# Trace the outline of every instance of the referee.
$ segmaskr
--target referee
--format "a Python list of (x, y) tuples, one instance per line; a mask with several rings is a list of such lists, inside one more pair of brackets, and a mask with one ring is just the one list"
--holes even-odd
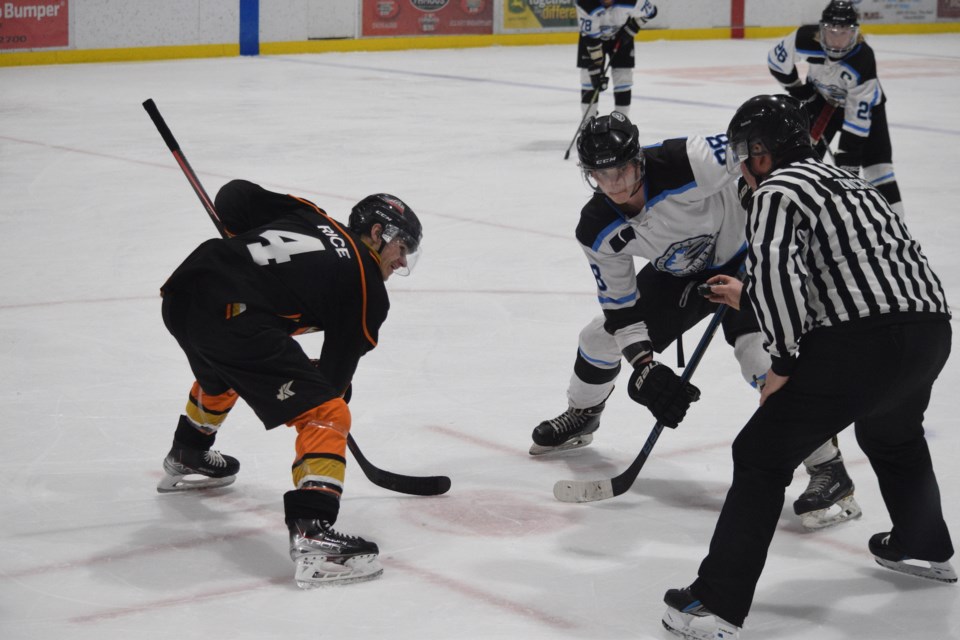
[[(941, 283), (903, 222), (877, 190), (852, 174), (819, 161), (811, 146), (806, 118), (791, 97), (761, 95), (746, 101), (735, 114), (728, 129), (728, 167), (738, 167), (753, 194), (747, 218), (748, 253), (742, 290), (755, 309), (772, 363), (758, 409), (733, 443), (734, 475), (706, 557), (692, 586), (666, 592), (663, 622), (673, 632), (695, 638), (689, 630), (705, 623), (710, 637), (736, 638), (748, 613), (795, 467), (815, 448), (851, 424), (873, 468), (892, 523), (892, 530), (874, 535), (868, 545), (877, 562), (890, 569), (948, 583), (958, 579), (949, 562), (954, 550), (942, 513), (940, 495), (922, 425), (933, 383), (946, 363), (951, 347), (950, 313)], [(741, 283), (716, 275), (711, 300), (739, 304)]]

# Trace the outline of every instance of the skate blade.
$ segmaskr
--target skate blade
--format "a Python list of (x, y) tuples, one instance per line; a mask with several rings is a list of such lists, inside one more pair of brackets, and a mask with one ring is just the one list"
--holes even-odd
[(161, 479), (156, 488), (158, 493), (171, 493), (201, 490), (217, 488), (227, 486), (234, 483), (236, 479), (236, 475), (228, 476), (221, 478), (211, 478), (200, 474), (184, 475), (168, 475)]
[(665, 629), (678, 636), (691, 640), (739, 640), (739, 630), (740, 629), (712, 615), (704, 616), (698, 616), (683, 613), (669, 606), (662, 616), (662, 623)]
[(830, 507), (824, 509), (808, 512), (801, 515), (801, 525), (808, 530), (818, 530), (833, 526), (849, 520), (859, 518), (863, 512), (851, 493)]
[(917, 577), (947, 583), (956, 583), (958, 579), (957, 575), (950, 562), (936, 562), (907, 559), (900, 561), (893, 561), (874, 556), (877, 564), (894, 571)]
[(382, 575), (383, 569), (379, 562), (377, 554), (369, 554), (352, 557), (342, 562), (328, 561), (326, 556), (318, 555), (310, 555), (302, 557), (296, 561), (295, 581), (298, 587), (306, 590), (327, 586), (347, 584), (371, 580)]
[(589, 445), (593, 439), (593, 434), (586, 434), (581, 436), (575, 437), (557, 446), (543, 446), (535, 444), (531, 445), (529, 452), (530, 456), (537, 456), (571, 450), (583, 447)]

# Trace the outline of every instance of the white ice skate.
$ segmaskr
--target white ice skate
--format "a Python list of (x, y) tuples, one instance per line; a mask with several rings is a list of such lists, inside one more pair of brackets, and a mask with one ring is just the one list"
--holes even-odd
[(668, 606), (662, 617), (662, 624), (669, 632), (689, 640), (738, 640), (740, 628), (715, 615), (707, 609), (686, 589), (670, 589), (663, 599)]

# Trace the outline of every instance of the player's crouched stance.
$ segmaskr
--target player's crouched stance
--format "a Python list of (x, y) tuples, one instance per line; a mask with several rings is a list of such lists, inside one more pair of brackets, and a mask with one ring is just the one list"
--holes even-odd
[[(377, 544), (333, 529), (339, 513), (351, 419), (348, 405), (350, 384), (361, 356), (374, 348), (389, 307), (385, 282), (394, 272), (406, 276), (415, 261), (422, 236), (420, 221), (404, 202), (387, 194), (371, 195), (355, 205), (345, 226), (308, 201), (266, 190), (250, 182), (234, 180), (221, 189), (215, 204), (228, 238), (204, 242), (181, 265), (162, 287), (164, 322), (185, 353), (196, 380), (163, 466), (166, 474), (156, 488), (163, 493), (224, 487), (234, 482), (241, 464), (236, 459), (213, 450), (218, 430), (238, 399), (243, 398), (268, 430), (284, 424), (297, 430), (296, 454), (292, 472), (295, 489), (284, 493), (284, 510), (297, 586), (304, 588), (372, 579), (382, 574)], [(321, 358), (312, 361), (292, 336), (318, 330), (325, 332)]]

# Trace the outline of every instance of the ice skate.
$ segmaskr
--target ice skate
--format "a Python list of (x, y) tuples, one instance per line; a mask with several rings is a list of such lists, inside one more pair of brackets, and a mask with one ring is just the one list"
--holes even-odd
[(534, 443), (531, 447), (529, 453), (534, 456), (574, 449), (589, 445), (593, 439), (592, 433), (600, 427), (599, 418), (605, 406), (605, 401), (590, 408), (580, 409), (570, 407), (556, 418), (543, 421), (533, 430), (532, 437)]
[(738, 640), (740, 628), (716, 616), (702, 605), (700, 601), (690, 592), (689, 588), (668, 590), (663, 598), (667, 606), (662, 618), (662, 623), (667, 630), (676, 635), (691, 640)]
[(869, 550), (874, 556), (877, 563), (886, 568), (899, 572), (914, 576), (947, 583), (956, 583), (958, 579), (955, 571), (949, 561), (937, 562), (913, 559), (904, 554), (893, 542), (889, 532), (875, 534), (869, 541)]
[(222, 487), (234, 483), (240, 465), (237, 459), (214, 450), (203, 450), (181, 446), (175, 441), (172, 448), (163, 462), (163, 468), (167, 475), (157, 484), (157, 492), (166, 493)]
[(381, 575), (383, 571), (378, 559), (379, 550), (377, 545), (362, 538), (343, 534), (337, 531), (326, 521), (315, 519), (297, 519), (288, 525), (290, 532), (290, 557), (296, 564), (295, 577), (296, 585), (304, 590), (332, 584), (343, 584), (373, 579)]
[(822, 464), (806, 468), (811, 477), (807, 488), (794, 503), (794, 512), (801, 517), (801, 525), (808, 530), (816, 530), (835, 525), (845, 521), (857, 518), (863, 513), (853, 496), (854, 486), (844, 467), (842, 457), (839, 452), (834, 458)]

